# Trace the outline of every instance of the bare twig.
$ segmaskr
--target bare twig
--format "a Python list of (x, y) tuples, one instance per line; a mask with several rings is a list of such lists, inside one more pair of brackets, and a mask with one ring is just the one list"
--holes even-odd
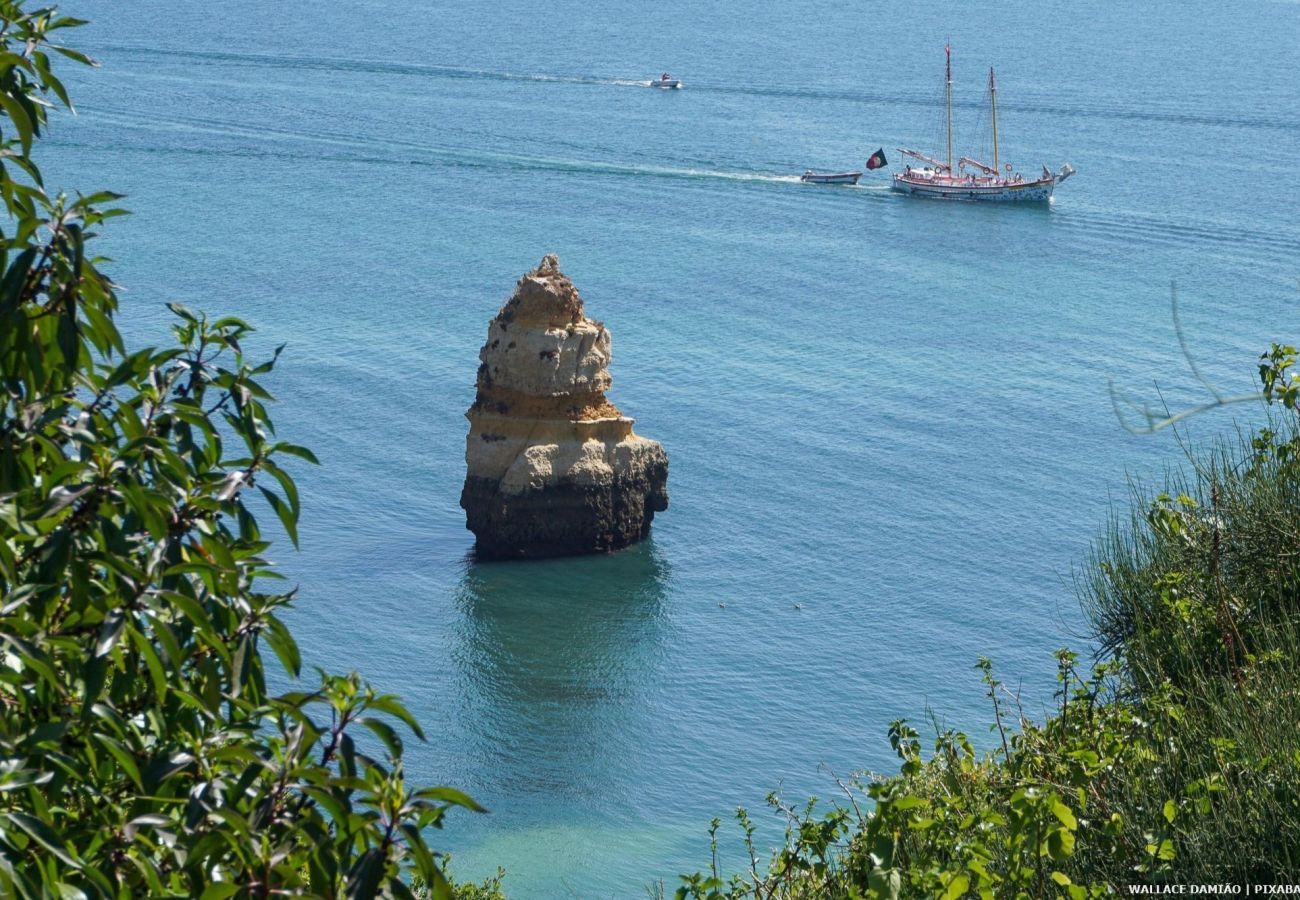
[[(1149, 434), (1174, 425), (1186, 418), (1228, 405), (1265, 399), (1261, 392), (1227, 396), (1213, 384), (1199, 369), (1191, 352), (1180, 317), (1176, 281), (1171, 281), (1171, 312), (1176, 336), (1182, 355), (1194, 377), (1206, 388), (1214, 400), (1171, 414), (1162, 399), (1163, 411), (1157, 411), (1149, 404), (1133, 401), (1119, 391), (1115, 385), (1113, 379), (1108, 379), (1108, 390), (1115, 415), (1125, 430), (1135, 434)], [(1137, 414), (1144, 424), (1132, 424), (1125, 414), (1122, 404)]]

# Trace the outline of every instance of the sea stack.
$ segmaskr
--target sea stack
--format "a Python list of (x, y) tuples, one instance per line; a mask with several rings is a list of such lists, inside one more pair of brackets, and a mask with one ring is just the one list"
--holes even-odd
[(466, 452), (467, 476), (461, 498), (479, 559), (532, 558), (615, 551), (648, 535), (654, 514), (667, 509), (667, 456), (660, 443), (633, 434), (634, 419), (623, 415), (604, 395), (610, 386), (611, 336), (602, 323), (585, 318), (582, 298), (553, 255), (546, 255), (537, 269), (521, 277), (513, 294), (491, 322), (480, 356), (476, 399), (466, 415), (470, 423)]

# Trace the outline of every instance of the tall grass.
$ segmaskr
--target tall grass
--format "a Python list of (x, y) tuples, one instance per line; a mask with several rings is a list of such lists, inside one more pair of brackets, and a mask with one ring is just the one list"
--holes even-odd
[(1300, 444), (1300, 432), (1288, 425), (1282, 435), (1237, 439), (1190, 458), (1190, 471), (1170, 479), (1159, 497), (1138, 507), (1125, 525), (1114, 524), (1089, 558), (1082, 599), (1104, 649), (1122, 663), (1127, 691), (1139, 697), (1168, 689), (1179, 716), (1163, 766), (1152, 766), (1152, 778), (1129, 786), (1133, 805), (1197, 782), (1214, 788), (1213, 812), (1178, 837), (1178, 876), (1192, 880), (1260, 880), (1300, 870), (1300, 600), (1300, 466), (1292, 449)]

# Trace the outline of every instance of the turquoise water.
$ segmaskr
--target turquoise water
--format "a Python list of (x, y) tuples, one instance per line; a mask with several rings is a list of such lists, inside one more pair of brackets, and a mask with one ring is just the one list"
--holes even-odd
[[(301, 553), (281, 545), (277, 557), (303, 598), (291, 616), (309, 663), (362, 672), (410, 701), (431, 739), (409, 749), (413, 777), (465, 787), (493, 812), (453, 817), (438, 844), (453, 851), (459, 875), (483, 875), (504, 864), (512, 897), (633, 897), (651, 880), (707, 865), (707, 821), (779, 788), (792, 796), (835, 793), (828, 770), (893, 769), (884, 730), (894, 717), (933, 714), (988, 741), (975, 657), (990, 655), (1033, 713), (1050, 698), (1053, 648), (1088, 643), (1069, 578), (1112, 504), (1177, 457), (1174, 435), (1132, 436), (1116, 421), (1107, 383), (1177, 408), (1205, 397), (1179, 355), (1169, 291), (1176, 280), (1186, 338), (1204, 373), (1229, 394), (1251, 390), (1254, 357), (1273, 339), (1295, 340), (1297, 81), (1300, 4), (1159, 2), (1135, 12), (1062, 3), (983, 5), (978, 12), (810, 3), (582, 3), (241, 3), (74, 3), (67, 10), (97, 21), (77, 36), (105, 65), (70, 79), (81, 114), (57, 121), (45, 154), (51, 184), (126, 191), (136, 216), (116, 222), (103, 242), (124, 293), (124, 321), (137, 340), (164, 340), (166, 299), (244, 316), (259, 326), (264, 350), (289, 342), (275, 375), (281, 435), (314, 448), (325, 465), (298, 472), (305, 500)], [(670, 505), (648, 543), (614, 557), (477, 566), (457, 502), (478, 347), (517, 277), (552, 250), (614, 336), (613, 399), (670, 452)], [(959, 152), (970, 152), (987, 65), (998, 65), (1002, 156), (1030, 172), (1070, 160), (1078, 170), (1050, 208), (994, 208), (910, 200), (888, 193), (885, 172), (868, 173), (857, 188), (803, 186), (795, 173), (858, 167), (876, 147), (934, 149), (944, 41), (954, 46)], [(1230, 428), (1231, 413), (1195, 419), (1192, 440)], [(638, 84), (667, 68), (686, 89), (660, 93)], [(732, 839), (723, 863), (744, 865)]]

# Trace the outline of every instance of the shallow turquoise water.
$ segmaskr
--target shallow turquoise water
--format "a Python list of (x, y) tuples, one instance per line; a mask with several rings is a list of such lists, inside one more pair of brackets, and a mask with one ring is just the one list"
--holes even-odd
[[(1088, 642), (1069, 577), (1130, 474), (1149, 479), (1177, 456), (1173, 435), (1132, 436), (1117, 423), (1107, 382), (1176, 408), (1203, 398), (1179, 355), (1168, 299), (1176, 279), (1187, 338), (1204, 372), (1230, 394), (1250, 390), (1254, 358), (1272, 339), (1294, 339), (1300, 230), (1295, 221), (1296, 79), (1300, 6), (1292, 3), (1156, 3), (1135, 14), (1063, 3), (997, 4), (941, 22), (922, 9), (739, 2), (704, 11), (684, 3), (389, 3), (74, 6), (97, 23), (77, 36), (105, 65), (71, 80), (81, 115), (55, 124), (46, 158), (51, 183), (126, 191), (135, 213), (105, 238), (136, 339), (162, 340), (169, 298), (253, 320), (267, 348), (289, 342), (276, 376), (281, 434), (316, 449), (324, 467), (301, 471), (303, 551), (278, 553), (303, 598), (293, 617), (309, 663), (358, 670), (409, 700), (431, 737), (409, 752), (414, 777), (466, 787), (493, 813), (453, 818), (443, 839), (464, 876), (506, 865), (511, 896), (636, 897), (648, 881), (707, 864), (707, 821), (780, 787), (793, 796), (834, 793), (826, 770), (892, 769), (885, 730), (890, 719), (933, 713), (988, 740), (975, 657), (991, 655), (1033, 712), (1050, 697), (1053, 648)], [(647, 544), (616, 556), (532, 564), (474, 565), (458, 501), (477, 349), (516, 278), (552, 250), (614, 336), (613, 399), (671, 454), (670, 505)], [(1003, 156), (1029, 171), (1070, 160), (1080, 171), (1044, 210), (948, 205), (895, 197), (877, 172), (852, 189), (803, 186), (790, 176), (808, 168), (857, 168), (877, 146), (933, 148), (944, 39), (952, 37), (960, 129), (972, 130), (987, 64), (998, 65)], [(668, 69), (686, 81), (680, 92), (653, 92), (636, 83)], [(1192, 439), (1230, 427), (1222, 412), (1193, 422)]]

